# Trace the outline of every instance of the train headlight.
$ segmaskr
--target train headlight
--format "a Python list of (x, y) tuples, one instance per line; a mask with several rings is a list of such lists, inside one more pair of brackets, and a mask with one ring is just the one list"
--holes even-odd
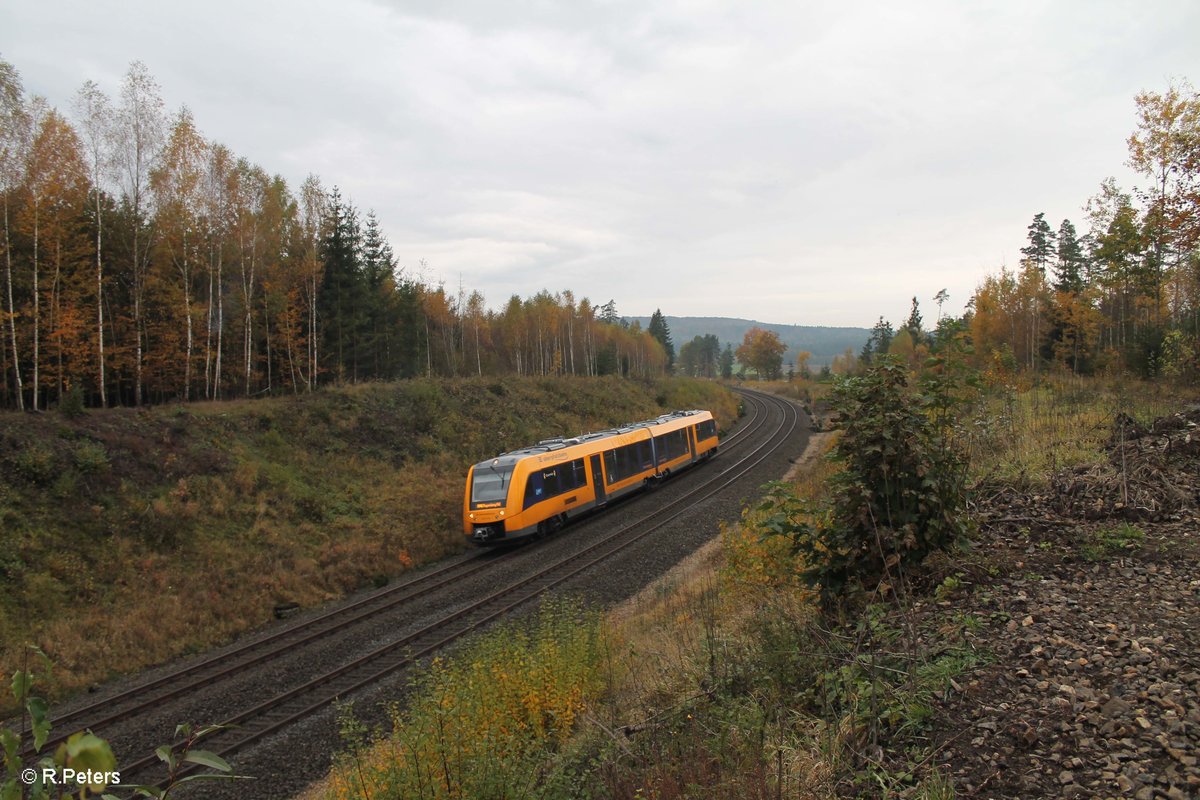
[(505, 513), (502, 509), (499, 513), (500, 516), (503, 517)]
[(469, 513), (469, 518), (473, 520), (475, 519), (475, 514), (473, 513)]

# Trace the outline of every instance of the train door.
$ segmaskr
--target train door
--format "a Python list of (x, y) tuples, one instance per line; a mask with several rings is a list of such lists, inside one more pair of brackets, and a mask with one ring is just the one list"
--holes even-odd
[(601, 456), (598, 454), (593, 454), (590, 458), (592, 478), (595, 494), (595, 501), (597, 505), (603, 505), (606, 501), (606, 491), (603, 477), (601, 469)]
[(692, 462), (696, 461), (697, 454), (696, 449), (695, 426), (690, 426), (685, 429), (687, 436)]

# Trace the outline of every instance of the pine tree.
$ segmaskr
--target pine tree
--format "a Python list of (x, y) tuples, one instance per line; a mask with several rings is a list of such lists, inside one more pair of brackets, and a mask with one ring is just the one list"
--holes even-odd
[(599, 318), (602, 322), (613, 325), (619, 324), (621, 319), (616, 309), (615, 301), (611, 299), (600, 308), (601, 312)]
[(1028, 227), (1028, 236), (1029, 244), (1019, 251), (1028, 259), (1044, 274), (1055, 254), (1055, 234), (1044, 218), (1044, 212), (1039, 212)]

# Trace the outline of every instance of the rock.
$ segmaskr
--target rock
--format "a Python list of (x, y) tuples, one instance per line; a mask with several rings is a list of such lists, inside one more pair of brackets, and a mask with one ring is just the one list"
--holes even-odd
[(1122, 716), (1128, 713), (1132, 710), (1132, 705), (1118, 697), (1113, 697), (1100, 708), (1101, 712), (1110, 719), (1115, 717)]

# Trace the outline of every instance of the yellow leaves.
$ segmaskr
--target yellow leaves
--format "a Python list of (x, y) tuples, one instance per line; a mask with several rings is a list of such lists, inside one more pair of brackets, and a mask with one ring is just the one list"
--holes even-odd
[(388, 741), (379, 743), (355, 764), (342, 764), (330, 794), (336, 798), (429, 796), (438, 798), (477, 796), (511, 776), (513, 785), (523, 785), (528, 778), (518, 770), (549, 741), (568, 736), (583, 709), (602, 687), (600, 668), (601, 637), (598, 617), (585, 614), (581, 623), (578, 609), (547, 607), (534, 626), (506, 628), (489, 635), (456, 659), (435, 658), (407, 710), (394, 714), (394, 729)]

